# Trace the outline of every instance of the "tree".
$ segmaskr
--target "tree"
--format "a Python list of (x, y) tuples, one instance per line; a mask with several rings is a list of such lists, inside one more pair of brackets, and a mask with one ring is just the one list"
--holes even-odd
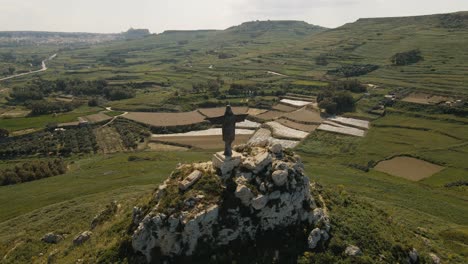
[(9, 74), (11, 75), (17, 70), (13, 67), (9, 67), (8, 70)]
[(5, 138), (9, 136), (9, 131), (5, 129), (1, 128), (0, 129), (0, 139), (3, 138)]
[(93, 107), (94, 107), (99, 105), (99, 102), (97, 98), (93, 98), (88, 101), (88, 106)]
[(326, 113), (333, 115), (337, 113), (337, 106), (336, 102), (333, 101), (329, 98), (324, 98), (319, 104), (319, 108), (323, 109), (327, 112)]

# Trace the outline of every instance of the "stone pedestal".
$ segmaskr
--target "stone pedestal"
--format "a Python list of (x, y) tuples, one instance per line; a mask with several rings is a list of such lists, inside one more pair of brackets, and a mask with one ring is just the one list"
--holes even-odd
[(239, 166), (242, 160), (242, 156), (239, 152), (232, 151), (232, 155), (231, 157), (227, 157), (225, 156), (223, 151), (214, 154), (212, 160), (213, 167), (220, 170), (222, 175), (222, 178), (225, 179), (229, 177), (230, 176), (233, 169)]

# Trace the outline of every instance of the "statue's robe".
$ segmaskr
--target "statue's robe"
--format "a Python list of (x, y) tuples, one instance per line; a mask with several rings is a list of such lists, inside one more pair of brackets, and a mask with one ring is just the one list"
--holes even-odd
[(224, 155), (229, 156), (233, 155), (232, 154), (231, 145), (234, 141), (235, 139), (235, 130), (236, 122), (240, 122), (244, 121), (247, 115), (245, 114), (241, 115), (237, 115), (233, 114), (234, 115), (226, 115), (219, 117), (212, 118), (208, 118), (209, 121), (214, 124), (222, 124), (222, 138), (225, 143), (225, 148)]

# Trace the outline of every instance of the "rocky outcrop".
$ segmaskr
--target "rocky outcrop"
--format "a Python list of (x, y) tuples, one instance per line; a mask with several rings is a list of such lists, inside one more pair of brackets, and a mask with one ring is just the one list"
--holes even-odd
[[(304, 167), (299, 157), (288, 151), (283, 150), (280, 145), (262, 147), (247, 145), (234, 147), (236, 155), (233, 159), (227, 158), (218, 153), (214, 157), (214, 162), (180, 165), (157, 191), (154, 196), (154, 206), (139, 223), (141, 209), (134, 209), (134, 220), (138, 225), (132, 237), (132, 245), (135, 251), (145, 255), (148, 262), (154, 261), (155, 256), (172, 258), (179, 256), (195, 256), (201, 244), (203, 249), (215, 249), (241, 241), (253, 241), (263, 234), (293, 227), (311, 230), (308, 241), (304, 237), (304, 245), (309, 242), (309, 248), (315, 248), (321, 241), (328, 240), (330, 228), (329, 220), (325, 210), (317, 207), (314, 199), (311, 195), (309, 178), (304, 173)], [(198, 181), (183, 191), (179, 190), (179, 182), (197, 170), (202, 174)]]
[(345, 250), (345, 254), (348, 256), (357, 256), (362, 254), (362, 252), (360, 248), (354, 245), (352, 245), (348, 246)]
[(429, 257), (431, 258), (433, 264), (440, 264), (441, 262), (440, 258), (435, 254), (433, 253), (429, 253)]
[(78, 246), (82, 244), (90, 239), (92, 235), (92, 232), (90, 231), (84, 231), (76, 236), (73, 240), (73, 245)]
[(40, 239), (44, 242), (47, 243), (56, 244), (60, 242), (60, 241), (64, 239), (64, 237), (62, 235), (53, 233), (47, 233)]

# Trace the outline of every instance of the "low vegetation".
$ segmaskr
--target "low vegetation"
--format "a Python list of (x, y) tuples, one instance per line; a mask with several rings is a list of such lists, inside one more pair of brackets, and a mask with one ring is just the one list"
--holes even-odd
[(26, 162), (22, 164), (18, 164), (13, 167), (0, 170), (0, 185), (10, 185), (37, 180), (53, 176), (60, 175), (65, 173), (67, 169), (67, 164), (61, 159), (56, 159), (52, 160), (34, 160)]
[(64, 131), (53, 131), (55, 132), (43, 131), (15, 137), (11, 137), (0, 140), (0, 159), (8, 159), (16, 157), (32, 156), (38, 154), (44, 156), (55, 156), (68, 155), (82, 153), (94, 153), (97, 149), (97, 143), (91, 128), (87, 127), (80, 128), (68, 129)]
[(417, 49), (413, 50), (411, 50), (406, 52), (396, 53), (391, 59), (393, 65), (400, 66), (416, 63), (422, 60), (423, 58), (421, 54), (421, 51)]
[(146, 138), (150, 136), (151, 134), (150, 130), (146, 127), (140, 124), (122, 118), (118, 118), (110, 125), (115, 128), (119, 134), (125, 147), (131, 149), (135, 149), (138, 145), (139, 142), (143, 142)]
[(378, 69), (379, 67), (378, 65), (368, 64), (361, 65), (359, 64), (355, 64), (351, 65), (345, 65), (335, 69), (327, 71), (327, 74), (338, 76), (347, 77), (353, 77), (358, 76), (365, 75)]

